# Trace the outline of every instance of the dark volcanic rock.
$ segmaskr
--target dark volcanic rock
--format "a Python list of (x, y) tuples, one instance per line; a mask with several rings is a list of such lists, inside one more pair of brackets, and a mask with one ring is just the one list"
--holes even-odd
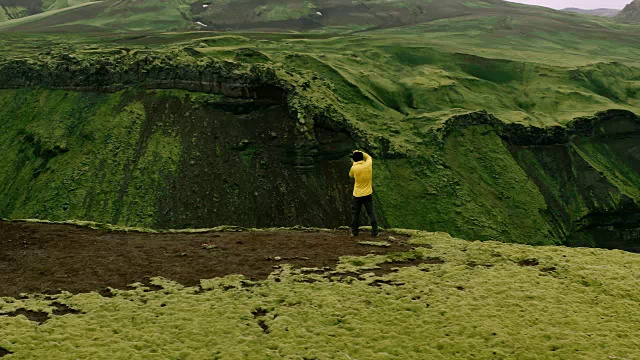
[(626, 6), (615, 18), (626, 21), (635, 22), (640, 22), (640, 0), (635, 0)]

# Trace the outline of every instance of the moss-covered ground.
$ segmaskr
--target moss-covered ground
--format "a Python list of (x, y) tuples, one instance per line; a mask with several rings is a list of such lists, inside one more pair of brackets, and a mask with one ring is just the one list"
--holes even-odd
[(3, 195), (0, 202), (6, 213), (11, 213), (16, 217), (35, 217), (55, 220), (91, 218), (99, 221), (116, 223), (120, 221), (150, 227), (156, 219), (156, 202), (166, 185), (164, 177), (175, 174), (181, 154), (180, 144), (174, 133), (160, 124), (151, 126), (147, 120), (142, 102), (122, 99), (123, 93), (107, 94), (34, 90), (8, 91), (0, 91), (4, 109), (1, 119), (4, 129), (0, 137), (0, 144), (5, 154), (0, 161)]
[[(562, 247), (536, 247), (489, 242), (474, 242), (459, 240), (442, 233), (411, 232), (415, 251), (384, 256), (344, 257), (333, 276), (300, 271), (284, 266), (274, 271), (267, 281), (251, 282), (240, 276), (202, 280), (201, 289), (184, 287), (167, 279), (153, 279), (163, 290), (151, 289), (140, 284), (131, 291), (114, 291), (115, 297), (104, 298), (97, 293), (48, 295), (29, 294), (20, 299), (1, 298), (0, 314), (25, 309), (50, 314), (50, 319), (40, 324), (20, 315), (13, 317), (0, 316), (0, 347), (11, 354), (7, 359), (74, 359), (81, 358), (104, 359), (144, 358), (181, 359), (380, 359), (635, 359), (640, 352), (640, 341), (636, 335), (640, 330), (639, 256), (626, 252)], [(440, 260), (403, 268), (382, 277), (371, 274), (380, 263), (418, 257)], [(348, 272), (351, 276), (338, 276), (338, 272)]]

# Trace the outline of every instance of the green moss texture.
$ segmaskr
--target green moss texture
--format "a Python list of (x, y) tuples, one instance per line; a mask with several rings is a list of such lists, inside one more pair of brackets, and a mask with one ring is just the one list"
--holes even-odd
[(122, 100), (123, 93), (104, 94), (32, 90), (2, 91), (0, 95), (4, 110), (1, 116), (5, 129), (2, 135), (2, 150), (5, 154), (1, 162), (3, 181), (2, 209), (5, 216), (47, 218), (57, 220), (73, 218), (97, 220), (116, 223), (123, 222), (147, 226), (153, 225), (156, 217), (158, 197), (166, 186), (166, 177), (176, 174), (181, 148), (179, 140), (167, 129), (149, 127), (144, 107), (139, 101), (126, 102)]
[[(272, 273), (268, 280), (255, 282), (236, 276), (201, 281), (201, 287), (185, 287), (165, 279), (156, 278), (151, 282), (163, 288), (158, 291), (137, 283), (131, 291), (113, 290), (115, 297), (105, 298), (96, 293), (74, 295), (67, 293), (50, 296), (27, 294), (22, 299), (0, 298), (0, 346), (11, 353), (12, 359), (143, 358), (183, 359), (357, 359), (440, 359), (463, 358), (490, 359), (583, 359), (612, 358), (633, 359), (640, 349), (636, 334), (640, 323), (637, 255), (620, 251), (555, 247), (537, 247), (489, 242), (471, 242), (455, 239), (445, 234), (417, 232), (411, 241), (417, 248), (411, 253), (357, 258), (343, 257), (336, 274), (324, 276), (290, 268), (286, 265)], [(403, 257), (438, 258), (441, 263), (400, 268), (398, 272), (379, 277), (366, 270)], [(26, 309), (48, 313), (49, 319), (40, 325), (22, 316), (12, 317), (1, 316), (17, 309)], [(54, 314), (54, 302), (65, 304), (78, 313), (59, 316)], [(339, 276), (339, 272), (354, 271), (364, 274), (361, 278)]]

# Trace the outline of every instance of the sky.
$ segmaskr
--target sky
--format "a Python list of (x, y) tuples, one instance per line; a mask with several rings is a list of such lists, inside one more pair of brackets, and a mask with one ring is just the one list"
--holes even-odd
[(534, 5), (539, 5), (549, 7), (556, 9), (561, 9), (571, 7), (575, 7), (585, 9), (608, 8), (621, 9), (633, 0), (509, 0), (515, 2)]

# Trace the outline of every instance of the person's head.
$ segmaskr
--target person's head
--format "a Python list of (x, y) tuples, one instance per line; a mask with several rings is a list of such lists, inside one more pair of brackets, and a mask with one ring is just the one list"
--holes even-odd
[(356, 151), (351, 156), (354, 162), (358, 162), (364, 160), (364, 157), (362, 152)]

